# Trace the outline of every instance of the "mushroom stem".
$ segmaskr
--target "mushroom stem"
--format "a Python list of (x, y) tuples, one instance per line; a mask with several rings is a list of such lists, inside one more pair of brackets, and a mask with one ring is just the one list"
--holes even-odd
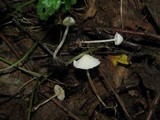
[(87, 41), (82, 41), (79, 43), (101, 43), (108, 42), (115, 41), (115, 39), (106, 39), (104, 40), (99, 40)]
[(98, 99), (102, 104), (104, 107), (108, 107), (107, 106), (103, 101), (98, 94), (97, 90), (92, 80), (90, 75), (89, 70), (86, 70), (87, 76), (90, 84), (92, 88)]
[(60, 49), (63, 45), (67, 36), (69, 30), (69, 26), (66, 26), (66, 28), (61, 41), (60, 44), (59, 44), (54, 52), (53, 59), (57, 61), (57, 53), (58, 53)]
[(55, 84), (54, 89), (55, 94), (46, 100), (39, 104), (35, 107), (34, 106), (33, 111), (35, 111), (40, 107), (48, 102), (52, 99), (56, 97), (58, 97), (56, 98), (62, 101), (63, 101), (65, 97), (65, 93), (63, 89), (58, 85), (56, 85)]
[(42, 106), (48, 102), (52, 99), (58, 96), (57, 94), (56, 94), (52, 96), (46, 100), (39, 104), (37, 106), (33, 108), (33, 111), (36, 111), (37, 110)]
[(123, 41), (123, 37), (118, 33), (116, 33), (113, 39), (100, 40), (88, 41), (82, 41), (79, 43), (101, 43), (114, 41), (115, 46), (116, 45), (120, 45)]

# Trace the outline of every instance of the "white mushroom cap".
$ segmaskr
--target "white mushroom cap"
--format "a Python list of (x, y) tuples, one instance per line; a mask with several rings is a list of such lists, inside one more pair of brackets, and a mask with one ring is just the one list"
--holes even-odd
[(80, 69), (85, 69), (86, 70), (91, 69), (99, 65), (100, 63), (100, 61), (96, 58), (93, 57), (88, 54), (83, 55), (79, 60), (73, 62), (73, 66)]
[(66, 17), (63, 21), (63, 25), (66, 26), (71, 26), (75, 24), (75, 20), (71, 17)]
[(65, 93), (63, 89), (58, 85), (56, 85), (55, 84), (54, 89), (55, 94), (60, 101), (63, 101), (65, 97)]
[(115, 37), (115, 42), (114, 40), (115, 45), (119, 45), (123, 42), (123, 38), (120, 34), (116, 32)]

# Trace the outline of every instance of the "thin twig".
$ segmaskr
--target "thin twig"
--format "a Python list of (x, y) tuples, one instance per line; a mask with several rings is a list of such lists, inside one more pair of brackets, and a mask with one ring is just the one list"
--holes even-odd
[(42, 49), (43, 50), (48, 53), (48, 54), (52, 56), (52, 53), (51, 55), (49, 51), (48, 50), (48, 49), (45, 48), (42, 42), (46, 37), (47, 35), (48, 30), (47, 29), (46, 33), (43, 38), (39, 40), (39, 38), (35, 37), (37, 36), (31, 35), (31, 34), (19, 21), (13, 18), (12, 21), (16, 24), (18, 28), (28, 36), (29, 36), (30, 39), (34, 42), (38, 42), (38, 44)]
[[(54, 99), (51, 100), (56, 104), (54, 105), (56, 105), (60, 108), (72, 118), (75, 120), (81, 120), (81, 119), (68, 109), (63, 105), (60, 104), (58, 100)], [(47, 97), (49, 97), (49, 95), (44, 95)]]
[(159, 100), (160, 100), (160, 89), (159, 92), (154, 99), (153, 102), (152, 106), (149, 112), (146, 120), (151, 120), (156, 106), (157, 105)]
[[(28, 70), (21, 67), (15, 66), (12, 67), (14, 67), (30, 75), (37, 77), (43, 77), (41, 76), (46, 77), (44, 76), (39, 73)], [(11, 63), (5, 59), (0, 57), (0, 61), (1, 61), (7, 64), (12, 66), (13, 65), (13, 63)]]
[[(13, 45), (11, 45), (11, 44), (5, 36), (1, 33), (0, 32), (0, 36), (5, 43), (15, 55), (18, 59), (20, 59), (20, 55), (19, 54), (15, 49)], [(23, 65), (28, 69), (31, 70), (29, 66), (26, 64)]]
[(120, 0), (120, 13), (121, 21), (121, 25), (122, 29), (124, 29), (124, 25), (123, 16), (123, 0)]
[(109, 33), (115, 34), (117, 32), (124, 34), (132, 35), (143, 36), (141, 37), (151, 38), (146, 40), (157, 42), (155, 43), (160, 42), (160, 35), (152, 34), (154, 33), (143, 32), (139, 32), (128, 30), (117, 28), (83, 28), (84, 33), (85, 32), (88, 32), (97, 31), (97, 30), (103, 33), (104, 32), (108, 34)]
[(132, 118), (129, 114), (125, 107), (125, 105), (121, 98), (120, 97), (117, 93), (113, 88), (112, 86), (108, 81), (106, 77), (100, 68), (100, 72), (104, 79), (105, 79), (105, 83), (107, 83), (109, 87), (114, 94), (119, 104), (126, 115), (128, 119), (132, 119)]
[(19, 91), (23, 90), (21, 89), (24, 88), (24, 86), (25, 86), (36, 79), (38, 77), (35, 77), (31, 79), (26, 82), (20, 87), (18, 91)]
[[(46, 77), (43, 77), (43, 79), (41, 81), (39, 80), (41, 78), (39, 77), (35, 86), (33, 86), (32, 94), (31, 93), (30, 104), (29, 103), (28, 114), (27, 114), (27, 120), (31, 120), (32, 106), (33, 106), (33, 101), (34, 101), (34, 95), (37, 88), (40, 85), (46, 80), (50, 75), (47, 75)], [(39, 82), (40, 81), (40, 82)]]
[(33, 88), (31, 96), (28, 110), (27, 119), (27, 120), (31, 120), (31, 116), (32, 108), (34, 97), (35, 92), (37, 88), (38, 80), (37, 83)]
[[(38, 45), (38, 43), (35, 43), (32, 47), (21, 59), (16, 62), (12, 64), (11, 65), (11, 66), (4, 68), (0, 69), (0, 73), (4, 73), (8, 71), (10, 69), (14, 67), (16, 67), (21, 63), (29, 58), (29, 57), (37, 47)], [(0, 60), (5, 62), (5, 59), (1, 57), (0, 56)], [(7, 62), (5, 63), (10, 63), (8, 62)]]
[(101, 104), (105, 107), (107, 107), (107, 106), (103, 101), (99, 95), (97, 90), (93, 82), (89, 73), (89, 70), (86, 71), (89, 82), (94, 92)]
[(5, 43), (13, 52), (18, 59), (20, 58), (19, 52), (18, 54), (17, 52), (14, 47), (13, 47), (5, 36), (1, 33), (0, 32), (0, 36)]

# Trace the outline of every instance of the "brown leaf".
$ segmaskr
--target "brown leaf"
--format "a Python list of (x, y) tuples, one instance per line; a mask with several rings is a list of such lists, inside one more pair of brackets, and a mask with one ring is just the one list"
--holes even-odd
[(149, 89), (154, 90), (158, 92), (160, 89), (159, 84), (160, 86), (160, 78), (159, 80), (160, 76), (160, 72), (158, 68), (157, 68), (155, 64), (148, 65), (147, 63), (141, 63), (141, 65), (135, 65), (135, 70), (134, 70), (140, 77), (145, 87)]
[(159, 27), (160, 27), (160, 9), (159, 11), (160, 4), (159, 0), (154, 0), (150, 1), (148, 0), (147, 2), (145, 1), (149, 11), (151, 14), (153, 18)]
[(115, 69), (114, 73), (113, 74), (113, 80), (115, 85), (115, 89), (116, 88), (120, 87), (124, 79), (126, 79), (128, 76), (128, 71), (129, 73), (128, 69), (122, 66), (117, 66)]
[(96, 7), (96, 0), (87, 0), (88, 3), (87, 4), (88, 8), (85, 14), (84, 20), (85, 19), (91, 18), (95, 16), (97, 10)]

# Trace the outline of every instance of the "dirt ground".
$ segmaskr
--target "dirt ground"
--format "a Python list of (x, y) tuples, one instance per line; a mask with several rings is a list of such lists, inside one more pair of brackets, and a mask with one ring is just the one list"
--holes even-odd
[[(160, 12), (159, 10), (160, 4), (159, 0), (119, 0), (78, 0), (66, 14), (60, 10), (46, 20), (40, 20), (36, 13), (37, 0), (29, 4), (25, 5), (29, 0), (0, 0), (0, 87), (0, 120), (160, 120), (160, 31)], [(73, 17), (75, 21), (74, 25), (70, 27), (65, 42), (55, 56), (55, 52), (62, 38), (66, 28), (62, 23), (67, 16)], [(100, 62), (93, 67), (85, 68), (92, 63), (88, 58), (82, 62), (84, 69), (75, 67), (74, 64), (84, 56), (89, 54), (95, 60)], [(88, 41), (112, 39), (123, 39), (122, 43), (116, 45), (116, 42), (84, 43)], [(55, 86), (59, 86), (60, 94), (55, 93)], [(58, 97), (61, 93), (65, 94), (62, 98)], [(42, 105), (40, 104), (49, 99), (51, 100)], [(114, 38), (117, 33), (121, 37)], [(56, 94), (56, 97), (52, 98)]]

